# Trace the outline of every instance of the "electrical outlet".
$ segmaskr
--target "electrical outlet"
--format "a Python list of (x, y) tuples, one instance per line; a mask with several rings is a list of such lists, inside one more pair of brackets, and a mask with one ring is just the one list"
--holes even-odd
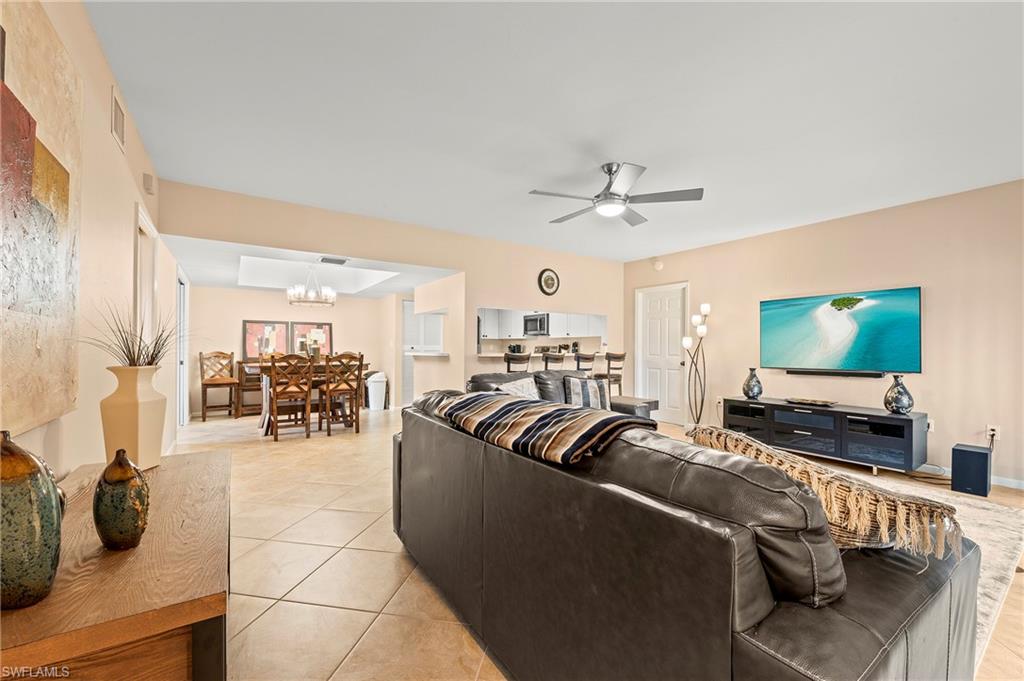
[(723, 398), (721, 397), (717, 397), (715, 403), (717, 407), (722, 407), (723, 405)]
[(930, 432), (934, 432), (935, 430), (935, 420), (933, 419), (928, 419), (927, 422), (927, 431)]
[(987, 425), (986, 430), (986, 438), (991, 439), (997, 440), (997, 441), (1001, 439), (1001, 430), (1000, 426), (996, 425)]

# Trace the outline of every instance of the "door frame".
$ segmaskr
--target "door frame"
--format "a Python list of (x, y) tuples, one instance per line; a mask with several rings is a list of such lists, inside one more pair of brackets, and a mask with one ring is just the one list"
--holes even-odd
[(175, 293), (176, 307), (176, 321), (177, 333), (176, 344), (177, 364), (176, 369), (177, 405), (176, 414), (178, 427), (187, 426), (191, 417), (190, 409), (188, 340), (189, 328), (190, 293), (190, 283), (184, 271), (178, 265), (176, 273), (176, 289)]
[[(634, 329), (635, 333), (634, 344), (634, 393), (638, 396), (646, 394), (644, 353), (643, 352), (645, 336), (644, 311), (644, 298), (645, 294), (675, 290), (681, 290), (683, 299), (681, 329), (685, 331), (688, 325), (689, 303), (689, 288), (688, 281), (681, 281), (660, 285), (636, 288), (634, 296)], [(687, 373), (684, 366), (681, 384), (683, 393), (681, 397), (681, 407), (685, 415), (688, 406), (687, 395)]]

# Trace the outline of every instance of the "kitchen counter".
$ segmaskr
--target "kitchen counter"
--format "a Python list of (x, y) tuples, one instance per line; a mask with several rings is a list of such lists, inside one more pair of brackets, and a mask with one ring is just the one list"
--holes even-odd
[[(477, 353), (477, 357), (483, 359), (504, 359), (504, 353)], [(603, 357), (607, 354), (604, 350), (594, 353), (596, 357)], [(531, 353), (531, 358), (535, 358), (539, 359), (542, 357), (542, 353)], [(573, 353), (566, 353), (566, 357), (570, 357)], [(588, 352), (583, 354), (589, 354)]]

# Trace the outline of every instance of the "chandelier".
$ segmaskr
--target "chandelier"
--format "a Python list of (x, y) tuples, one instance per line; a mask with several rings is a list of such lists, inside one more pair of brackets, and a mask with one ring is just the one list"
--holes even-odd
[(298, 284), (291, 286), (287, 289), (287, 298), (290, 305), (318, 307), (329, 307), (335, 304), (337, 295), (333, 289), (327, 286), (322, 286), (319, 282), (315, 272), (314, 266), (310, 266), (305, 284)]

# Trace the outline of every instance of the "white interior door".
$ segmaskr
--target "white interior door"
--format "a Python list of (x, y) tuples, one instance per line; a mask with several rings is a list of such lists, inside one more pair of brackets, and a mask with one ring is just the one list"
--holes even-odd
[(659, 399), (659, 409), (652, 413), (653, 419), (678, 424), (685, 423), (685, 378), (684, 367), (680, 365), (682, 358), (681, 340), (685, 315), (685, 303), (684, 288), (680, 287), (646, 290), (640, 293), (639, 337), (641, 341), (638, 384), (641, 396)]

